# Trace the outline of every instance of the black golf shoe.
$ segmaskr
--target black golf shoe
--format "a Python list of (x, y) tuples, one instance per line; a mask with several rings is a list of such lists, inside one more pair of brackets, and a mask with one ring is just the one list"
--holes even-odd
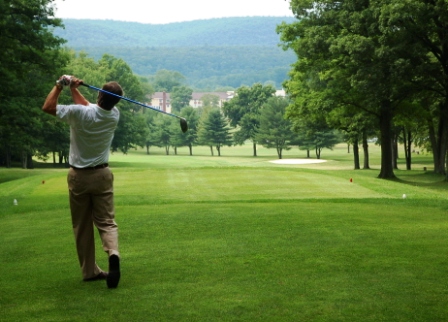
[(108, 288), (116, 288), (118, 285), (120, 278), (120, 265), (119, 261), (120, 261), (119, 257), (116, 255), (111, 255), (109, 258), (109, 271), (106, 280)]

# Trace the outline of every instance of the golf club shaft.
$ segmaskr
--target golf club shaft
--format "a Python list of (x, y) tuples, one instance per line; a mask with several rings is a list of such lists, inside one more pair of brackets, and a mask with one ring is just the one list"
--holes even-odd
[(85, 83), (81, 83), (83, 86), (111, 95), (138, 105), (145, 107), (164, 114), (184, 120), (183, 118), (177, 115), (170, 113), (164, 111), (152, 106), (147, 105), (131, 99), (119, 95), (96, 87)]

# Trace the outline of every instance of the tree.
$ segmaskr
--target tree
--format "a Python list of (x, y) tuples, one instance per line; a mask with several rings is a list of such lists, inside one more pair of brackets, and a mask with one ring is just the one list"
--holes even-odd
[(364, 157), (364, 162), (363, 169), (369, 169), (369, 155), (367, 139), (367, 134), (372, 132), (368, 130), (375, 127), (373, 125), (375, 120), (372, 116), (350, 106), (343, 106), (343, 105), (338, 108), (334, 109), (329, 113), (327, 115), (326, 119), (331, 128), (335, 128), (343, 133), (344, 142), (353, 145), (354, 168), (355, 170), (360, 169), (360, 161), (359, 146), (362, 145)]
[[(69, 52), (70, 60), (64, 71), (65, 74), (75, 75), (77, 77), (84, 80), (86, 83), (101, 87), (107, 80), (107, 76), (109, 67), (105, 64), (101, 65), (91, 57), (84, 51), (77, 53), (72, 50)], [(90, 102), (96, 102), (98, 94), (97, 92), (88, 89), (84, 87), (79, 88), (85, 98)], [(70, 91), (63, 91), (60, 97), (60, 101), (64, 104), (68, 104), (72, 103)]]
[(235, 96), (229, 101), (224, 103), (223, 108), (223, 113), (230, 121), (230, 125), (238, 129), (234, 136), (234, 139), (237, 144), (242, 144), (249, 139), (253, 142), (253, 156), (257, 156), (256, 147), (256, 139), (259, 123), (260, 108), (275, 93), (275, 88), (270, 85), (264, 86), (258, 83), (250, 87), (244, 86), (237, 89)]
[(324, 117), (316, 118), (309, 119), (311, 118), (304, 118), (299, 122), (294, 122), (294, 129), (297, 133), (299, 137), (305, 145), (306, 149), (314, 149), (317, 160), (321, 158), (321, 153), (324, 148), (332, 149), (336, 144), (341, 142), (341, 138), (334, 129), (329, 126)]
[[(147, 96), (150, 96), (155, 92), (152, 84), (150, 83), (148, 78), (140, 76), (138, 76), (141, 86), (143, 93)], [(146, 96), (145, 98), (146, 101)]]
[[(57, 119), (50, 115), (45, 115), (46, 117), (43, 121), (45, 125), (42, 129), (42, 138), (44, 143), (40, 145), (37, 151), (35, 151), (35, 154), (39, 159), (46, 160), (48, 153), (52, 153), (53, 164), (64, 164), (68, 165), (69, 147), (69, 127), (66, 123), (58, 121)], [(58, 160), (56, 160), (56, 154), (58, 154)]]
[(286, 109), (289, 103), (287, 99), (280, 97), (270, 97), (261, 109), (260, 120), (260, 126), (256, 138), (259, 143), (268, 148), (275, 148), (279, 159), (282, 159), (282, 150), (290, 150), (290, 142), (294, 139), (294, 134), (292, 130), (292, 125), (291, 121), (285, 118)]
[(190, 106), (181, 110), (180, 116), (184, 117), (187, 122), (188, 126), (188, 132), (182, 133), (179, 129), (179, 123), (174, 121), (173, 126), (174, 128), (172, 132), (173, 133), (172, 138), (173, 145), (178, 146), (188, 146), (190, 155), (193, 155), (192, 146), (196, 143), (198, 134), (198, 130), (199, 116), (196, 109)]
[(0, 42), (2, 45), (2, 54), (0, 57), (0, 98), (2, 101), (16, 91), (15, 87), (17, 80), (22, 81), (26, 78), (31, 70), (36, 69), (42, 72), (46, 75), (56, 72), (64, 63), (59, 56), (59, 52), (60, 46), (66, 41), (58, 37), (54, 36), (52, 32), (53, 28), (62, 27), (62, 20), (54, 18), (54, 9), (52, 5), (53, 0), (30, 0), (26, 1), (16, 0), (5, 0), (0, 2), (0, 21), (1, 25)]
[(189, 106), (189, 103), (192, 98), (192, 96), (193, 90), (190, 88), (186, 86), (174, 86), (170, 94), (171, 102), (171, 104), (173, 112), (177, 112), (181, 111), (182, 108)]
[(427, 113), (420, 105), (419, 101), (406, 101), (399, 107), (406, 110), (406, 114), (402, 113), (395, 123), (397, 135), (397, 141), (403, 144), (407, 170), (411, 170), (412, 152), (412, 144), (416, 145), (419, 140), (427, 141), (428, 135)]
[(0, 58), (0, 99), (2, 103), (0, 107), (0, 163), (10, 168), (13, 160), (21, 160), (23, 168), (32, 167), (32, 156), (38, 149), (43, 150), (45, 143), (42, 139), (41, 132), (44, 128), (44, 117), (40, 109), (43, 99), (61, 72), (61, 68), (67, 63), (68, 57), (59, 47), (66, 41), (53, 35), (51, 30), (62, 26), (61, 19), (54, 19), (54, 10), (50, 1), (31, 0), (27, 1), (10, 0), (0, 2), (0, 22), (1, 26), (0, 41), (2, 45), (2, 54)]
[(198, 140), (200, 144), (208, 145), (210, 146), (212, 155), (213, 155), (213, 151), (212, 147), (215, 146), (220, 157), (221, 153), (221, 147), (225, 145), (230, 146), (232, 145), (232, 137), (230, 133), (230, 129), (228, 123), (226, 119), (219, 109), (212, 109), (206, 114), (204, 114), (200, 121), (198, 132)]
[[(307, 158), (311, 149), (315, 150), (316, 157), (320, 158), (322, 148), (333, 148), (334, 132), (329, 124), (333, 124), (333, 126), (340, 126), (342, 112), (337, 109), (345, 110), (332, 99), (332, 91), (328, 89), (328, 82), (322, 79), (312, 67), (306, 70), (297, 70), (291, 74), (292, 80), (285, 83), (290, 94), (293, 99), (292, 104), (289, 105), (286, 112), (286, 117), (292, 121), (293, 128), (297, 135), (294, 139), (293, 143), (298, 145), (301, 150), (307, 150)], [(334, 118), (338, 118), (338, 122), (334, 122)]]
[(155, 125), (153, 129), (154, 131), (152, 135), (153, 139), (155, 143), (158, 147), (164, 147), (166, 155), (170, 155), (169, 154), (170, 147), (172, 143), (173, 125), (173, 119), (162, 114), (158, 113), (155, 117), (154, 123)]
[(201, 98), (203, 107), (210, 107), (217, 108), (219, 107), (219, 103), (220, 97), (216, 95), (212, 94), (204, 94)]
[(157, 129), (156, 130), (155, 118), (156, 114), (144, 111), (143, 113), (145, 121), (147, 128), (146, 135), (144, 138), (144, 145), (146, 149), (148, 156), (150, 153), (150, 147), (155, 145), (157, 146), (158, 141), (155, 134)]
[(155, 90), (161, 92), (165, 91), (166, 92), (172, 92), (173, 88), (177, 86), (180, 86), (184, 84), (186, 79), (182, 74), (176, 71), (171, 71), (163, 69), (158, 70), (153, 78), (153, 85)]

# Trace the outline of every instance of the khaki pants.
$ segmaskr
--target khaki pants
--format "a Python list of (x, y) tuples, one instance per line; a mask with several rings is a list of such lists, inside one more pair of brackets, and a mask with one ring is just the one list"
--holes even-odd
[(118, 229), (115, 219), (113, 196), (113, 172), (107, 167), (100, 169), (76, 169), (70, 168), (67, 179), (68, 183), (71, 214), (77, 252), (79, 261), (82, 271), (83, 279), (88, 279), (96, 276), (102, 271), (96, 263), (95, 254), (94, 231), (94, 224), (98, 230), (104, 251), (110, 255), (114, 254), (119, 256), (118, 247)]

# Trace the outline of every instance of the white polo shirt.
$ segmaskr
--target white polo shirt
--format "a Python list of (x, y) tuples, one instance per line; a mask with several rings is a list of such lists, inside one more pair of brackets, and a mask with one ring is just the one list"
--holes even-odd
[(115, 130), (119, 120), (119, 111), (115, 106), (111, 111), (104, 110), (94, 103), (87, 106), (81, 105), (57, 105), (56, 114), (57, 118), (70, 125), (70, 143), (69, 164), (78, 168), (92, 167), (101, 164), (108, 163), (110, 149)]

